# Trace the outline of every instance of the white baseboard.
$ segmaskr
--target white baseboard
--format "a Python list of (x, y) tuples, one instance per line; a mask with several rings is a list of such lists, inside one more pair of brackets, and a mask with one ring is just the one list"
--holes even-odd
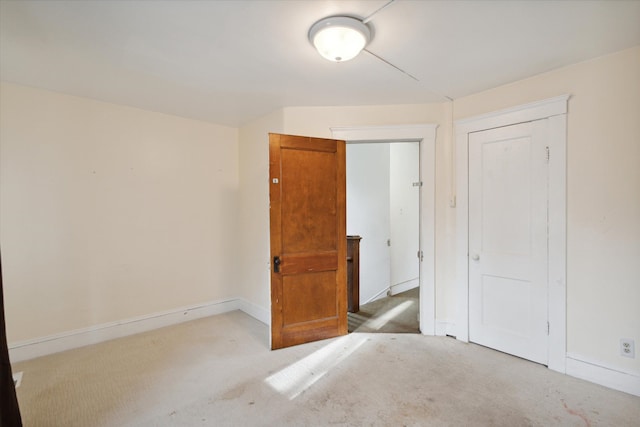
[(633, 373), (620, 371), (620, 370), (604, 366), (599, 362), (590, 360), (587, 358), (579, 355), (568, 353), (566, 359), (566, 374), (572, 376), (582, 379), (613, 389), (625, 392), (633, 395), (640, 396), (640, 376)]
[(234, 298), (229, 300), (215, 301), (197, 305), (170, 310), (115, 322), (111, 322), (61, 333), (20, 342), (10, 343), (9, 348), (10, 361), (13, 363), (80, 347), (156, 329), (184, 322), (237, 310), (241, 310), (265, 324), (270, 324), (270, 315), (268, 311), (243, 299)]
[(363, 305), (376, 300), (382, 297), (383, 297), (390, 292), (390, 288), (384, 288), (373, 296), (364, 302), (360, 302), (360, 305)]
[(403, 292), (419, 287), (419, 278), (416, 278), (405, 282), (393, 285), (390, 288), (390, 295), (396, 295)]
[(435, 334), (437, 336), (451, 336), (456, 337), (455, 324), (453, 321), (447, 320), (442, 320), (436, 319)]
[(270, 311), (239, 297), (238, 302), (239, 305), (238, 308), (250, 316), (263, 323), (270, 327), (271, 321), (271, 315)]

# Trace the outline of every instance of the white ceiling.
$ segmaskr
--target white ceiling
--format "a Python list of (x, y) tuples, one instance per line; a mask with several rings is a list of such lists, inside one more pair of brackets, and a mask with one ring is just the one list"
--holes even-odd
[(331, 63), (320, 57), (307, 40), (307, 31), (316, 20), (335, 14), (346, 14), (364, 18), (386, 4), (388, 0), (236, 1), (12, 1), (0, 0), (0, 76), (3, 80), (126, 105), (233, 126), (237, 126), (276, 109), (287, 106), (350, 105), (431, 103), (464, 96), (577, 62), (640, 45), (640, 1), (420, 1), (398, 0), (374, 16), (370, 24), (375, 35), (368, 49), (416, 77), (418, 82), (365, 52), (351, 62)]

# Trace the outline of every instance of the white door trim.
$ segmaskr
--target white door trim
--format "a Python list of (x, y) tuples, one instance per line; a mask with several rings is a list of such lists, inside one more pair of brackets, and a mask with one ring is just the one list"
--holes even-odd
[(457, 309), (456, 331), (458, 340), (468, 342), (469, 335), (468, 226), (469, 213), (468, 206), (468, 143), (469, 133), (541, 119), (548, 119), (550, 156), (549, 165), (549, 247), (548, 258), (549, 338), (548, 368), (565, 374), (566, 370), (566, 117), (569, 94), (557, 97), (455, 122), (457, 204), (456, 227), (457, 240), (456, 261), (456, 287)]
[(420, 178), (422, 182), (420, 202), (420, 247), (424, 257), (420, 265), (420, 330), (423, 335), (435, 335), (435, 146), (437, 125), (431, 124), (413, 125), (340, 127), (331, 127), (332, 138), (353, 142), (388, 142), (393, 141), (420, 142)]

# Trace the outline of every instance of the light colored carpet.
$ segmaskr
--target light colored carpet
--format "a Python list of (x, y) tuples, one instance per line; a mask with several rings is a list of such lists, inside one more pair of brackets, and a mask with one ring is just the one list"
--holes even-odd
[(16, 364), (13, 372), (25, 371), (18, 394), (25, 426), (326, 426), (330, 425), (375, 426), (637, 426), (640, 419), (640, 398), (550, 371), (542, 366), (481, 347), (442, 337), (427, 337), (417, 334), (356, 334), (276, 351), (268, 350), (268, 327), (240, 312), (233, 312)]
[(356, 313), (348, 313), (348, 328), (350, 332), (364, 332), (403, 333), (420, 333), (418, 317), (419, 307), (419, 288), (415, 288), (408, 291), (392, 296), (388, 296), (360, 306), (360, 310)]

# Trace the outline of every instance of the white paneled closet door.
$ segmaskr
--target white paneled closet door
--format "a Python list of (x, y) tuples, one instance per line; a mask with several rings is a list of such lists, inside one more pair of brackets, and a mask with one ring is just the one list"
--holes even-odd
[(469, 340), (476, 343), (540, 363), (548, 364), (548, 187), (547, 119), (488, 130), (469, 134)]

